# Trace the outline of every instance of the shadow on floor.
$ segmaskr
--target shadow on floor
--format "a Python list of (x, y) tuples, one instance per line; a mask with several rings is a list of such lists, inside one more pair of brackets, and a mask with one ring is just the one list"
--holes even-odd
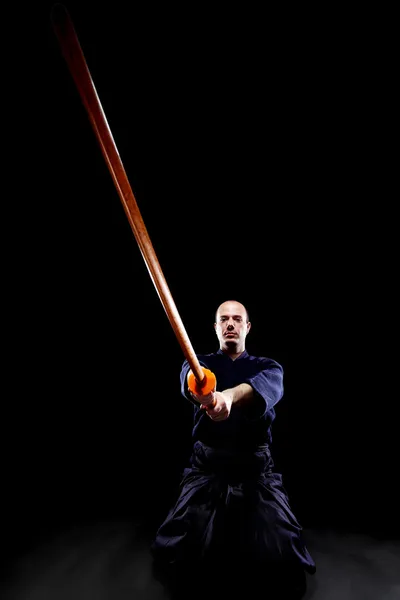
[[(2, 600), (166, 600), (165, 591), (153, 576), (148, 548), (149, 536), (140, 527), (128, 522), (110, 522), (75, 527), (66, 532), (50, 535), (16, 555), (8, 563), (7, 571), (3, 573), (2, 586), (0, 590)], [(307, 545), (317, 565), (317, 573), (313, 576), (307, 576), (308, 588), (304, 600), (400, 600), (400, 540), (383, 540), (365, 536), (327, 531), (305, 530)]]

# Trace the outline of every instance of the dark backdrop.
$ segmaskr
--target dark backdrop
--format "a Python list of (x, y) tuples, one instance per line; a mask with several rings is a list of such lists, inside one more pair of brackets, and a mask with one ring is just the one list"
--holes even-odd
[[(393, 162), (380, 135), (386, 119), (373, 43), (365, 44), (353, 20), (334, 28), (322, 15), (230, 13), (202, 7), (192, 13), (167, 7), (139, 8), (71, 2), (67, 5), (132, 188), (175, 303), (195, 351), (208, 352), (218, 348), (213, 328), (214, 312), (220, 302), (233, 298), (246, 304), (253, 324), (247, 350), (279, 360), (285, 370), (285, 395), (278, 407), (273, 431), (276, 466), (282, 473), (295, 510), (305, 527), (335, 527), (388, 536), (398, 535), (396, 472), (397, 460), (397, 388), (388, 383), (395, 372), (391, 307), (395, 280), (393, 218), (387, 175)], [(3, 524), (17, 550), (41, 533), (89, 520), (135, 519), (154, 527), (168, 509), (190, 450), (191, 407), (179, 394), (179, 375), (183, 354), (161, 304), (50, 24), (50, 2), (9, 18), (11, 77), (3, 92), (10, 106), (3, 122), (11, 136), (4, 165), (3, 342), (2, 481)]]

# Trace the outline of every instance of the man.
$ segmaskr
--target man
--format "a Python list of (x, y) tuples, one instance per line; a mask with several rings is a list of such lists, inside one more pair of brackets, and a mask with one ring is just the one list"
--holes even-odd
[(275, 418), (275, 405), (283, 397), (283, 370), (280, 364), (270, 358), (250, 356), (244, 347), (251, 325), (245, 305), (231, 299), (218, 306), (214, 327), (219, 341), (219, 351), (198, 357), (200, 364), (216, 376), (216, 389), (205, 397), (188, 388), (188, 378), (191, 373), (188, 362), (184, 361), (181, 372), (181, 391), (184, 397), (194, 402), (193, 449), (188, 467), (184, 471), (177, 500), (157, 532), (152, 547), (156, 573), (166, 575), (183, 597), (191, 598), (196, 591), (209, 597), (211, 589), (216, 595), (242, 591), (252, 598), (261, 591), (260, 598), (302, 598), (305, 592), (305, 572), (313, 574), (317, 568), (302, 539), (302, 529), (291, 510), (281, 474), (274, 472), (270, 448), (272, 440), (271, 425)]

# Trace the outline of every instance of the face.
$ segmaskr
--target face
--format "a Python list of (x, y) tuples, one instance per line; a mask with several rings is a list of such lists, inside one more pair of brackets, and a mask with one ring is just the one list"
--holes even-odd
[(216, 322), (214, 325), (218, 339), (220, 343), (220, 348), (241, 353), (245, 347), (245, 339), (250, 329), (251, 325), (247, 320), (247, 315), (245, 307), (241, 303), (234, 301), (227, 301), (220, 305), (217, 311), (216, 318)]

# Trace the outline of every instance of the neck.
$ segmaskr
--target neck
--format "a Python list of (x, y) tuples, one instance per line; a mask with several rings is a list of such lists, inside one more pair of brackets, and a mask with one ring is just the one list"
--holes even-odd
[(233, 360), (234, 360), (239, 356), (242, 354), (245, 349), (244, 347), (240, 347), (235, 344), (230, 345), (226, 344), (225, 346), (221, 346), (221, 350), (226, 354)]

